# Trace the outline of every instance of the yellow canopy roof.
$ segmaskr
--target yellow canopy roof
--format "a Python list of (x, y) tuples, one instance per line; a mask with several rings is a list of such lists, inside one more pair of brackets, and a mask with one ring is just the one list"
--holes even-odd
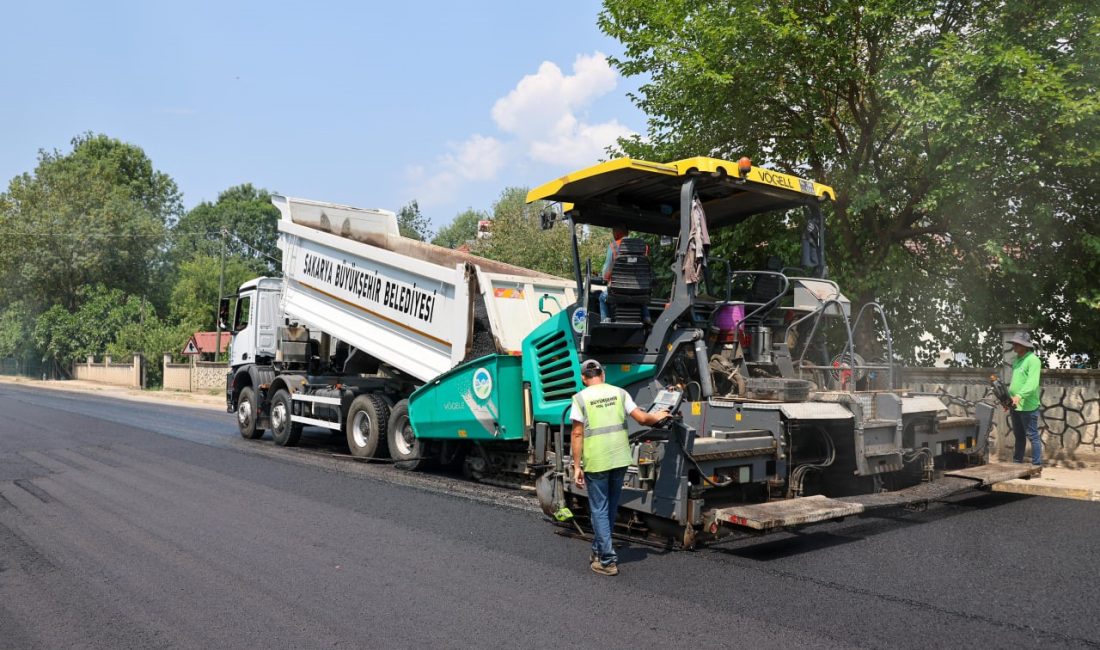
[(690, 174), (697, 174), (696, 191), (702, 202), (711, 229), (734, 224), (753, 214), (786, 209), (833, 198), (835, 194), (832, 187), (754, 165), (745, 177), (739, 177), (737, 163), (713, 158), (695, 157), (669, 163), (657, 163), (627, 158), (615, 159), (568, 174), (532, 190), (527, 194), (527, 201), (547, 200), (569, 204), (566, 208), (577, 222), (606, 226), (623, 225), (642, 232), (675, 233), (679, 225), (679, 196), (684, 177)]

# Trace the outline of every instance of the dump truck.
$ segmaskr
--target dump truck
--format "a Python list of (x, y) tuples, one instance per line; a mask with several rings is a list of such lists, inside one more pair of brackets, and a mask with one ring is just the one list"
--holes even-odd
[[(620, 158), (568, 174), (529, 192), (543, 228), (564, 227), (571, 231), (573, 278), (561, 279), (401, 238), (391, 213), (277, 197), (284, 278), (248, 282), (238, 291), (226, 402), (245, 438), (259, 437), (270, 427), (278, 444), (296, 444), (302, 425), (345, 431), (351, 453), (364, 457), (389, 456), (406, 470), (454, 461), (478, 481), (535, 484), (537, 499), (550, 520), (573, 528), (587, 525), (587, 492), (571, 480), (568, 413), (573, 395), (581, 389), (580, 363), (599, 359), (609, 382), (627, 390), (638, 405), (669, 409), (674, 415), (657, 427), (641, 427), (628, 420), (633, 455), (622, 497), (616, 533), (690, 548), (735, 534), (758, 534), (856, 515), (878, 508), (923, 503), (954, 493), (1032, 474), (1030, 467), (986, 463), (993, 406), (980, 401), (968, 417), (951, 417), (940, 398), (899, 390), (887, 313), (874, 301), (855, 309), (838, 285), (827, 277), (823, 205), (835, 196), (827, 185), (740, 161), (698, 157), (666, 163)], [(793, 266), (771, 259), (764, 269), (739, 268), (738, 261), (710, 256), (709, 235), (758, 219), (774, 219), (775, 228), (800, 228), (802, 250)], [(624, 228), (637, 235), (622, 240), (608, 283), (580, 255), (579, 240), (593, 235), (592, 227)], [(601, 318), (601, 300), (611, 307), (608, 319)]]
[[(222, 312), (228, 315), (232, 306), (230, 364), (226, 390), (228, 411), (235, 412), (240, 434), (254, 440), (270, 429), (277, 445), (297, 446), (304, 426), (322, 427), (345, 435), (352, 455), (367, 458), (386, 456), (390, 449), (403, 449), (400, 458), (415, 466), (421, 462), (403, 436), (412, 436), (408, 423), (408, 399), (415, 389), (455, 368), (468, 358), (491, 353), (518, 359), (525, 334), (575, 300), (574, 284), (561, 278), (481, 258), (400, 236), (395, 213), (274, 195), (273, 202), (280, 212), (278, 227), (283, 277), (259, 278), (243, 283), (234, 297), (223, 299)], [(487, 416), (484, 426), (469, 429), (469, 440), (519, 437), (521, 431), (509, 420)], [(498, 364), (486, 363), (476, 378), (486, 386), (511, 379), (498, 374)], [(454, 456), (460, 445), (441, 445), (439, 453)], [(480, 385), (467, 392), (477, 396), (483, 389)]]

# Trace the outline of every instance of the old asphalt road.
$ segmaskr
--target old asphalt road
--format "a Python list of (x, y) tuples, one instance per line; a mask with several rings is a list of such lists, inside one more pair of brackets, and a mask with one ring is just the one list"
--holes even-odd
[(1096, 596), (1099, 522), (1095, 503), (977, 492), (918, 512), (897, 512), (694, 553), (670, 553), (632, 545), (622, 548), (622, 575), (608, 579), (588, 572), (584, 543), (554, 534), (524, 493), (470, 485), (448, 476), (410, 474), (333, 457), (331, 442), (319, 432), (304, 451), (239, 440), (229, 416), (214, 412), (0, 384), (0, 648), (603, 646), (607, 647), (1100, 647)]

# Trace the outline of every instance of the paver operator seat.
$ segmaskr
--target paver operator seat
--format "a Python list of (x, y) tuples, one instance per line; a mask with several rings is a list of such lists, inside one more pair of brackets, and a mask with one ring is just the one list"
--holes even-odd
[(612, 308), (614, 322), (624, 322), (639, 323), (643, 320), (642, 315), (643, 309), (650, 301), (652, 289), (652, 274), (648, 252), (648, 247), (643, 240), (636, 238), (623, 238), (619, 243), (617, 255), (612, 266), (607, 299)]

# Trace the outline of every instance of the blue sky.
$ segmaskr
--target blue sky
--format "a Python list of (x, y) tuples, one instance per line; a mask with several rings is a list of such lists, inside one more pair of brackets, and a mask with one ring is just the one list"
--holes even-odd
[(534, 186), (593, 162), (616, 136), (644, 130), (644, 117), (625, 97), (639, 82), (620, 78), (604, 59), (622, 49), (595, 26), (600, 3), (594, 0), (426, 2), (187, 2), (9, 2), (0, 52), (5, 65), (0, 90), (0, 180), (34, 168), (38, 149), (68, 149), (71, 137), (90, 130), (141, 146), (157, 167), (176, 179), (188, 208), (236, 184), (248, 182), (289, 195), (394, 210), (415, 197), (438, 228), (465, 208), (488, 209), (503, 188), (511, 185)]

